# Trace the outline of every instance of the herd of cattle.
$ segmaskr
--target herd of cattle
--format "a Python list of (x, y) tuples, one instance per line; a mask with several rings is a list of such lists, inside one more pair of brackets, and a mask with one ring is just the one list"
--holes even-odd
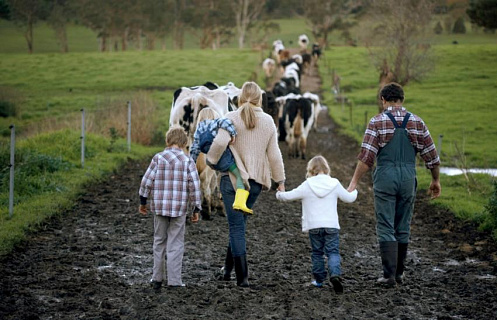
[[(265, 60), (262, 65), (267, 78), (273, 78), (280, 74), (281, 77), (270, 90), (262, 90), (263, 101), (262, 106), (263, 110), (272, 117), (278, 130), (279, 141), (287, 141), (289, 156), (305, 158), (307, 137), (311, 129), (316, 127), (318, 113), (322, 108), (318, 95), (310, 92), (301, 93), (301, 77), (303, 72), (307, 72), (320, 56), (319, 46), (313, 45), (312, 54), (307, 53), (308, 37), (301, 34), (299, 41), (301, 52), (291, 56), (281, 40), (276, 40), (273, 44), (272, 57)], [(221, 86), (212, 82), (207, 82), (202, 85), (177, 89), (174, 93), (170, 116), (169, 125), (181, 125), (187, 133), (190, 145), (197, 125), (196, 120), (200, 111), (205, 108), (212, 108), (221, 116), (238, 108), (238, 99), (241, 89), (231, 82)], [(202, 153), (197, 160), (197, 168), (199, 172), (203, 197), (207, 211), (203, 217), (210, 217), (212, 208), (222, 206), (216, 193), (218, 178), (217, 173), (205, 164), (205, 157)]]

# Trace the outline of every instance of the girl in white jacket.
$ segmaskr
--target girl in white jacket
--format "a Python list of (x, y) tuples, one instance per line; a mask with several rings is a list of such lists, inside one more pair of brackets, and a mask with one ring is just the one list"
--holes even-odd
[(312, 249), (312, 272), (315, 280), (311, 283), (317, 287), (322, 287), (327, 275), (324, 263), (324, 255), (326, 255), (328, 262), (328, 269), (330, 276), (330, 281), (336, 293), (343, 293), (343, 287), (340, 280), (341, 270), (340, 264), (341, 260), (339, 252), (339, 224), (337, 210), (337, 198), (349, 204), (357, 199), (357, 189), (349, 193), (341, 184), (337, 179), (330, 177), (330, 169), (326, 159), (319, 155), (314, 157), (308, 162), (307, 169), (306, 180), (299, 187), (287, 192), (282, 192), (278, 191), (276, 194), (277, 199), (283, 201), (302, 200), (302, 232), (309, 232), (309, 236)]

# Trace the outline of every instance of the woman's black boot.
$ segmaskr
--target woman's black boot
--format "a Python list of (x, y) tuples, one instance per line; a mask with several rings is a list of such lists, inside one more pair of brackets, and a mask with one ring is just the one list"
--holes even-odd
[(241, 255), (243, 256), (234, 257), (235, 269), (236, 276), (237, 280), (237, 285), (241, 287), (249, 287), (248, 278), (248, 267), (247, 262), (246, 255)]
[(228, 246), (226, 255), (224, 267), (222, 269), (223, 277), (223, 281), (230, 281), (231, 279), (231, 274), (234, 264), (234, 260), (232, 255), (231, 248), (232, 247)]

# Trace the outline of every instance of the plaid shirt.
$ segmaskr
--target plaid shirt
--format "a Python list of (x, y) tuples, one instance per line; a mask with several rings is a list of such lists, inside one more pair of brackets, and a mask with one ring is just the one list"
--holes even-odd
[[(377, 115), (371, 119), (365, 132), (361, 147), (361, 151), (357, 158), (366, 164), (370, 167), (374, 166), (375, 159), (379, 149), (385, 146), (393, 137), (395, 129), (394, 125), (385, 112), (390, 112), (395, 118), (400, 126), (407, 111), (404, 107), (388, 107), (386, 111)], [(412, 113), (406, 126), (411, 143), (415, 149), (420, 155), (424, 161), (427, 168), (431, 169), (435, 166), (440, 164), (440, 160), (428, 129), (422, 119)]]
[(142, 179), (139, 191), (140, 196), (147, 198), (152, 194), (152, 200), (150, 204), (150, 211), (158, 215), (176, 217), (182, 216), (188, 213), (189, 206), (189, 202), (201, 210), (201, 197), (200, 180), (195, 163), (180, 148), (169, 147), (154, 156), (145, 174)]
[(232, 136), (236, 136), (237, 134), (236, 130), (231, 120), (226, 118), (219, 118), (213, 120), (209, 119), (201, 121), (197, 126), (197, 128), (194, 134), (194, 139), (192, 144), (190, 148), (190, 155), (196, 163), (197, 158), (201, 151), (200, 148), (200, 137), (202, 133), (207, 132), (211, 132), (214, 138), (217, 134), (217, 133), (220, 128), (226, 130)]

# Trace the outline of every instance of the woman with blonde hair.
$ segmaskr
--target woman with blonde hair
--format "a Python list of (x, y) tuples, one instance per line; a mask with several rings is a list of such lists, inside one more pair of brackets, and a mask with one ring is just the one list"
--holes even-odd
[[(231, 142), (235, 141), (237, 132), (233, 124), (229, 119), (220, 117), (216, 111), (210, 108), (204, 108), (198, 113), (197, 127), (194, 135), (194, 139), (190, 149), (190, 154), (193, 160), (196, 162), (200, 152), (207, 153), (215, 137), (221, 129), (228, 131), (231, 137)], [(211, 166), (211, 168), (220, 172), (230, 171), (235, 175), (237, 183), (236, 184), (236, 192), (235, 201), (233, 204), (233, 209), (240, 210), (246, 213), (253, 214), (252, 210), (246, 207), (246, 201), (249, 193), (245, 188), (242, 178), (238, 169), (234, 158), (230, 149), (226, 147), (226, 150), (218, 161), (216, 165), (211, 165), (208, 161), (207, 164)]]
[[(285, 174), (283, 160), (278, 144), (277, 131), (272, 118), (262, 110), (262, 92), (259, 86), (254, 82), (246, 82), (242, 87), (239, 99), (239, 108), (235, 111), (229, 113), (224, 116), (231, 120), (238, 132), (235, 141), (230, 145), (230, 135), (224, 130), (220, 130), (216, 136), (207, 155), (207, 161), (216, 165), (227, 146), (231, 149), (244, 183), (249, 191), (246, 195), (246, 206), (252, 209), (259, 195), (263, 188), (271, 189), (271, 179), (278, 183), (278, 190), (284, 191)], [(232, 173), (225, 173), (221, 175), (220, 188), (226, 210), (229, 229), (229, 242), (222, 277), (227, 282), (231, 277), (231, 272), (234, 266), (238, 286), (248, 287), (248, 270), (246, 254), (246, 239), (245, 239), (247, 215), (233, 209), (231, 205), (235, 202), (236, 190), (236, 179)]]
[(323, 156), (319, 155), (314, 157), (308, 162), (307, 169), (306, 180), (298, 187), (288, 192), (277, 192), (276, 196), (278, 200), (285, 201), (302, 200), (302, 232), (308, 232), (312, 250), (311, 258), (312, 262), (312, 273), (315, 280), (311, 283), (317, 287), (322, 287), (327, 275), (324, 260), (325, 255), (328, 261), (328, 270), (330, 277), (330, 282), (336, 293), (343, 293), (343, 287), (340, 280), (341, 272), (341, 258), (339, 252), (339, 230), (340, 228), (338, 219), (337, 206), (338, 199), (348, 203), (355, 201), (357, 194), (357, 190), (349, 192), (344, 188), (338, 180), (330, 176), (330, 169), (327, 161)]

